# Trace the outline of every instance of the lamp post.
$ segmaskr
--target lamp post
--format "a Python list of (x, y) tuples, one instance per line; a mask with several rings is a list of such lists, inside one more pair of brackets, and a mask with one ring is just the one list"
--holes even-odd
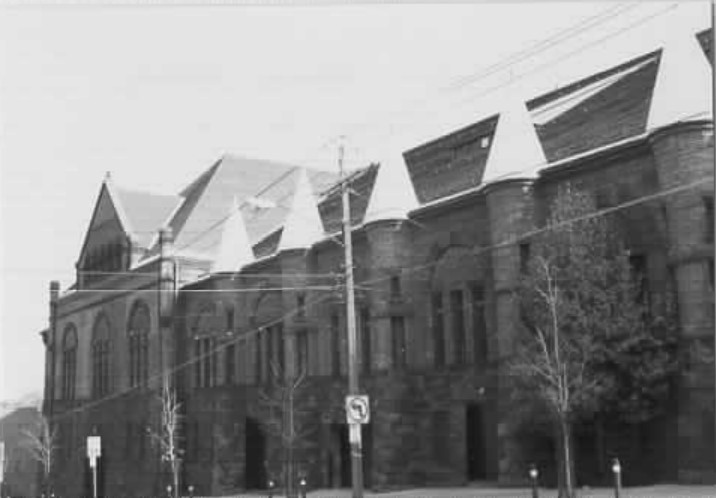
[(194, 487), (193, 485), (189, 485), (187, 488), (187, 489), (189, 493), (189, 498), (194, 498)]
[(269, 480), (268, 483), (268, 498), (273, 498), (275, 484), (273, 480)]
[(614, 458), (612, 461), (612, 470), (614, 477), (614, 494), (615, 498), (620, 498), (621, 484), (622, 486), (621, 479), (621, 466), (618, 458)]
[(305, 478), (301, 478), (299, 483), (301, 495), (301, 498), (306, 498), (306, 487), (307, 485), (306, 480)]
[(531, 484), (532, 492), (532, 498), (539, 498), (538, 483), (538, 479), (539, 473), (537, 468), (535, 464), (531, 464), (529, 468), (529, 475)]

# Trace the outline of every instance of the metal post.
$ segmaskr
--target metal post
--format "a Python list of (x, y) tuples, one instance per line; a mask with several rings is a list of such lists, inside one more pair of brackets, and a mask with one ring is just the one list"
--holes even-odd
[(618, 458), (614, 458), (612, 462), (612, 471), (614, 475), (614, 494), (615, 498), (620, 498), (620, 493), (622, 485), (621, 480), (621, 466)]
[[(348, 354), (349, 394), (357, 395), (359, 393), (356, 334), (354, 290), (352, 243), (349, 191), (343, 165), (344, 147), (341, 143), (339, 150), (339, 167), (341, 182), (343, 217), (343, 229), (345, 262), (346, 296), (346, 310), (348, 345)], [(352, 498), (363, 498), (363, 490), (362, 458), (361, 437), (361, 429), (360, 424), (353, 423), (349, 425), (349, 436), (351, 456), (352, 476)]]
[(535, 464), (531, 464), (529, 470), (529, 475), (531, 484), (532, 492), (532, 498), (539, 498), (538, 481), (538, 470)]
[(306, 498), (306, 488), (307, 484), (305, 478), (301, 478), (300, 482), (299, 483), (300, 488), (301, 498)]
[(97, 465), (96, 458), (93, 467), (92, 465), (93, 475), (93, 498), (97, 498)]

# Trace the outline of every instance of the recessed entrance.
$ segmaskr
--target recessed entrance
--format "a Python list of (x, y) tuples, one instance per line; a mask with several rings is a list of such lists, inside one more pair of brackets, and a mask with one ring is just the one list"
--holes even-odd
[(466, 447), (467, 469), (467, 476), (469, 481), (485, 480), (487, 477), (486, 452), (485, 418), (482, 404), (468, 404), (466, 408)]
[(246, 489), (264, 489), (267, 484), (265, 465), (265, 459), (266, 445), (265, 436), (258, 422), (251, 418), (246, 418), (245, 429), (245, 485)]

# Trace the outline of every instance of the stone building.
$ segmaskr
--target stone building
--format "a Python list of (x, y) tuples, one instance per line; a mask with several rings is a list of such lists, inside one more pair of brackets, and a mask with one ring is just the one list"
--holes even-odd
[[(422, 485), (461, 485), (478, 480), (510, 485), (522, 481), (527, 463), (543, 457), (549, 449), (529, 444), (509, 424), (507, 396), (497, 360), (510, 352), (517, 310), (510, 295), (529, 252), (529, 233), (544, 224), (545, 211), (560, 184), (571, 182), (593, 193), (599, 208), (619, 206), (634, 264), (646, 273), (649, 293), (658, 298), (673, 283), (678, 299), (680, 334), (685, 345), (694, 340), (712, 343), (714, 330), (713, 201), (714, 142), (707, 40), (704, 36), (687, 38), (525, 102), (517, 98), (500, 113), (408, 149), (395, 146), (392, 155), (350, 175), (361, 389), (371, 398), (371, 423), (363, 427), (365, 481), (373, 489)], [(157, 390), (164, 372), (170, 372), (182, 402), (183, 485), (214, 495), (280, 482), (284, 453), (266, 404), (281, 383), (273, 368), (289, 379), (305, 371), (293, 418), (305, 434), (294, 443), (296, 465), (311, 487), (344, 487), (351, 481), (343, 400), (347, 385), (347, 354), (342, 286), (341, 201), (335, 175), (300, 167), (226, 155), (175, 197), (125, 191), (104, 180), (78, 261), (76, 283), (64, 293), (51, 284), (45, 409), (60, 427), (64, 453), (55, 486), (69, 496), (81, 496), (88, 487), (84, 437), (94, 432), (103, 437), (99, 487), (106, 496), (154, 494), (169, 481), (146, 432), (157, 425)], [(628, 469), (627, 482), (650, 480), (714, 483), (714, 365), (693, 365), (681, 375), (668, 414), (641, 429), (641, 440), (623, 438), (610, 444)], [(579, 471), (582, 484), (598, 483), (599, 462), (585, 460), (596, 472)], [(578, 452), (593, 454), (593, 448), (578, 443)]]

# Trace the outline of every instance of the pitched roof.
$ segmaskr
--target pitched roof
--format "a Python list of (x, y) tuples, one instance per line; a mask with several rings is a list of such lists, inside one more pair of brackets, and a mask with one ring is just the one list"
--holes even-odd
[(500, 114), (494, 136), (493, 141), (482, 177), (482, 183), (494, 182), (511, 177), (519, 176), (532, 177), (540, 167), (546, 164), (545, 155), (536, 133), (532, 119), (523, 101), (516, 95), (512, 95), (505, 108)]
[(179, 197), (170, 195), (160, 195), (114, 187), (114, 191), (121, 204), (124, 214), (129, 222), (132, 237), (142, 247), (147, 248), (159, 229), (167, 220), (169, 216), (181, 200)]
[(323, 225), (318, 210), (316, 198), (311, 189), (306, 169), (300, 169), (292, 194), (291, 205), (284, 222), (279, 246), (279, 250), (307, 248), (323, 238)]
[(677, 122), (686, 120), (707, 119), (712, 117), (711, 78), (708, 64), (703, 55), (703, 49), (694, 36), (680, 36), (669, 41), (663, 49), (655, 84), (648, 116), (647, 128), (651, 130)]
[[(290, 198), (296, 185), (296, 179), (301, 168), (297, 166), (258, 159), (226, 155), (198, 177), (192, 184), (182, 191), (183, 203), (168, 222), (175, 235), (174, 247), (178, 253), (211, 260), (215, 257), (220, 243), (222, 227), (227, 218), (227, 213), (235, 198), (240, 203), (249, 239), (253, 245), (282, 225), (288, 212), (287, 202)], [(309, 170), (308, 176), (314, 192), (320, 192), (335, 182), (336, 175), (325, 171)], [(275, 205), (272, 209), (257, 208), (248, 202), (252, 198), (258, 198), (267, 203)]]
[[(647, 131), (647, 121), (659, 67), (666, 49), (653, 51), (529, 100), (526, 104), (547, 161), (551, 163), (642, 134)], [(474, 188), (490, 178), (490, 171), (485, 177), (485, 166), (497, 139), (494, 134), (498, 116), (492, 115), (445, 135), (415, 147), (405, 152), (409, 173), (419, 201), (423, 204)], [(692, 67), (702, 66), (699, 86), (710, 88), (710, 75), (703, 71), (705, 56), (712, 49), (707, 31), (691, 36), (692, 50), (687, 62), (676, 58), (677, 72)], [(700, 98), (711, 98), (710, 90), (693, 91)], [(681, 99), (672, 95), (667, 98), (670, 103)], [(702, 53), (692, 47), (699, 47), (695, 42), (698, 37)]]
[(408, 175), (404, 158), (401, 150), (390, 149), (385, 158), (380, 164), (364, 217), (363, 222), (368, 223), (379, 220), (400, 219), (406, 219), (409, 211), (418, 207), (418, 201), (412, 184)]
[(238, 201), (235, 200), (228, 215), (229, 217), (223, 224), (219, 247), (218, 247), (216, 256), (213, 261), (212, 268), (212, 272), (235, 272), (240, 270), (244, 266), (254, 260), (254, 254), (249, 241), (245, 225)]

